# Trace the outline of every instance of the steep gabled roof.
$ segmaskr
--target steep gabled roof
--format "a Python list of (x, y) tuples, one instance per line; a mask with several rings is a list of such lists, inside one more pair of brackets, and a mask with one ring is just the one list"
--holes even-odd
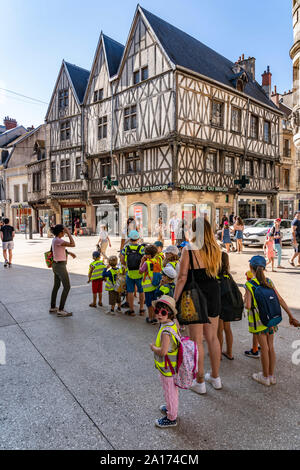
[(124, 46), (111, 38), (103, 34), (102, 33), (106, 55), (109, 72), (110, 77), (114, 76), (117, 73), (119, 66), (124, 50)]
[[(173, 64), (178, 65), (224, 84), (229, 87), (234, 88), (232, 81), (231, 81), (233, 74), (232, 68), (235, 64), (229, 60), (191, 36), (170, 24), (143, 8), (139, 7), (155, 34), (161, 45), (169, 57)], [(248, 73), (249, 81), (245, 87), (244, 92), (255, 99), (273, 108), (278, 109), (274, 103), (269, 99), (259, 84), (251, 79)]]
[(87, 70), (73, 64), (64, 61), (66, 67), (73, 85), (75, 91), (78, 99), (78, 103), (82, 104), (90, 73), (91, 72)]

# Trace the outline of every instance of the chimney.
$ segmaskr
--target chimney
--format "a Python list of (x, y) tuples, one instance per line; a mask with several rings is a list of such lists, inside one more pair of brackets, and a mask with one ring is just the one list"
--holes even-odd
[(272, 75), (270, 71), (270, 67), (268, 65), (267, 67), (267, 71), (264, 71), (263, 75), (262, 73), (262, 87), (269, 98), (270, 98), (271, 94), (271, 87)]
[(32, 125), (31, 127), (27, 127), (27, 131), (29, 132), (33, 130), (34, 130), (34, 126)]
[(4, 124), (6, 128), (6, 130), (9, 130), (14, 128), (17, 127), (17, 121), (15, 119), (9, 118), (7, 115), (4, 120)]
[(274, 88), (274, 92), (270, 95), (272, 96), (269, 96), (271, 100), (275, 103), (276, 106), (279, 106), (279, 100), (281, 95), (277, 92), (277, 87), (275, 84)]
[(244, 54), (242, 54), (242, 58), (241, 59), (240, 57), (238, 62), (240, 66), (244, 68), (244, 69), (249, 75), (252, 79), (254, 82), (255, 78), (255, 63), (256, 59), (254, 57), (250, 57), (247, 59), (244, 58)]

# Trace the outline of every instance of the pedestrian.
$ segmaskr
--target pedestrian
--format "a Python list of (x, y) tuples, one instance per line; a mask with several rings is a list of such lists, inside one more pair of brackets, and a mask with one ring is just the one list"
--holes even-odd
[(43, 237), (43, 230), (46, 224), (44, 222), (41, 216), (40, 218), (39, 216), (38, 221), (39, 225), (39, 229), (40, 237)]
[[(58, 317), (63, 317), (72, 316), (72, 312), (68, 312), (64, 309), (68, 294), (70, 290), (70, 282), (67, 270), (67, 258), (66, 247), (75, 247), (75, 243), (73, 238), (69, 229), (58, 223), (52, 230), (54, 237), (52, 241), (53, 262), (52, 267), (54, 275), (54, 284), (51, 297), (51, 305), (49, 313), (56, 313)], [(59, 308), (56, 307), (56, 300), (58, 291), (62, 282), (63, 286), (63, 290), (60, 301)], [(62, 239), (66, 234), (69, 239), (68, 243)]]
[(178, 229), (179, 223), (180, 225), (180, 220), (177, 216), (175, 212), (172, 215), (172, 216), (169, 223), (169, 228), (171, 237), (171, 241), (172, 245), (175, 245), (176, 243), (176, 234)]
[[(11, 267), (12, 265), (12, 251), (14, 247), (14, 244), (15, 230), (13, 226), (9, 225), (9, 220), (10, 219), (6, 218), (3, 221), (3, 225), (1, 226), (0, 237), (1, 235), (3, 253), (4, 263), (4, 267)], [(8, 252), (8, 260), (7, 257), (7, 250)]]
[[(292, 239), (295, 253), (289, 261), (289, 263), (293, 266), (295, 266), (294, 261), (294, 259), (298, 257), (300, 253), (300, 211), (299, 211), (295, 213), (295, 216), (292, 222)], [(298, 262), (299, 264), (299, 259)]]
[(103, 273), (106, 268), (106, 266), (100, 258), (100, 251), (94, 251), (92, 255), (93, 260), (90, 264), (88, 276), (88, 283), (92, 282), (93, 302), (88, 306), (96, 308), (97, 306), (97, 294), (98, 296), (98, 305), (102, 307), (102, 301), (103, 279)]
[(222, 243), (225, 245), (227, 253), (231, 252), (230, 251), (231, 240), (230, 237), (230, 230), (228, 225), (228, 221), (224, 221), (224, 225), (222, 231)]
[(106, 281), (105, 290), (108, 291), (109, 297), (109, 301), (110, 309), (105, 313), (115, 315), (115, 307), (117, 304), (117, 311), (121, 313), (121, 297), (120, 293), (115, 290), (115, 288), (117, 277), (120, 272), (120, 268), (118, 266), (118, 260), (117, 256), (110, 256), (108, 259), (108, 269), (105, 269), (102, 274), (103, 278), (107, 280)]
[[(238, 287), (232, 277), (230, 271), (229, 258), (228, 253), (222, 252), (222, 266), (218, 277), (221, 289), (221, 311), (218, 328), (218, 337), (220, 345), (221, 354), (229, 360), (233, 360), (233, 336), (231, 328), (231, 322), (242, 319), (243, 307), (243, 299)], [(226, 345), (226, 352), (222, 352), (223, 344), (223, 332), (225, 333)]]
[(228, 226), (228, 217), (225, 215), (223, 215), (220, 226), (220, 229), (223, 229), (225, 224), (226, 221)]
[(164, 295), (169, 295), (167, 296), (173, 297), (174, 296), (175, 286), (175, 280), (177, 276), (175, 269), (172, 266), (168, 265), (162, 269), (162, 278), (159, 287), (155, 290), (155, 294), (154, 295), (156, 300)]
[(165, 256), (165, 257), (163, 265), (166, 266), (170, 265), (171, 266), (174, 268), (178, 276), (179, 270), (179, 251), (177, 247), (172, 245), (170, 245), (164, 250)]
[[(260, 357), (260, 348), (257, 335), (253, 334), (252, 337), (252, 348), (249, 350), (244, 351), (245, 356), (248, 357), (259, 359)], [(247, 282), (248, 281), (250, 281), (254, 276), (251, 270), (248, 270), (245, 274)], [(246, 289), (246, 285), (244, 285), (245, 290)]]
[(232, 212), (229, 217), (229, 224), (232, 225), (233, 225), (234, 221), (234, 212)]
[(179, 223), (176, 235), (176, 239), (177, 245), (181, 245), (181, 243), (190, 241), (189, 240), (189, 230), (187, 221), (185, 219), (180, 223)]
[(163, 221), (162, 217), (159, 217), (157, 224), (155, 226), (155, 234), (157, 237), (158, 241), (160, 241), (163, 243), (164, 243), (164, 239), (166, 227)]
[(122, 251), (125, 246), (126, 245), (130, 243), (129, 233), (133, 230), (136, 230), (136, 223), (134, 217), (130, 217), (127, 219), (126, 226), (122, 232), (120, 248), (120, 252), (122, 252)]
[(276, 252), (278, 257), (277, 262), (277, 268), (283, 269), (282, 268), (281, 264), (282, 250), (282, 237), (280, 229), (281, 220), (282, 219), (279, 218), (275, 219), (273, 228), (271, 229), (271, 233), (274, 238), (274, 248)]
[(143, 275), (139, 271), (141, 260), (144, 254), (144, 245), (139, 244), (140, 234), (135, 230), (131, 230), (129, 234), (129, 243), (125, 245), (120, 255), (121, 263), (126, 266), (127, 271), (126, 278), (126, 287), (129, 309), (125, 313), (130, 316), (135, 316), (134, 307), (134, 291), (136, 285), (139, 294), (140, 310), (140, 315), (143, 315), (145, 311), (144, 308), (144, 296), (142, 284), (142, 279)]
[(99, 239), (97, 245), (97, 249), (98, 249), (105, 260), (108, 260), (106, 253), (108, 246), (111, 248), (111, 242), (109, 237), (108, 234), (107, 226), (104, 224), (103, 223), (100, 227)]
[(143, 276), (142, 281), (142, 285), (145, 297), (145, 301), (148, 311), (148, 315), (146, 318), (146, 322), (152, 324), (156, 324), (157, 320), (155, 319), (154, 310), (152, 303), (155, 299), (155, 291), (160, 282), (161, 278), (161, 270), (162, 272), (161, 262), (154, 257), (157, 255), (157, 247), (154, 245), (146, 245), (144, 252), (145, 253), (141, 261), (139, 271)]
[(234, 229), (235, 233), (236, 245), (236, 249), (238, 253), (242, 253), (243, 249), (243, 238), (244, 224), (241, 218), (241, 217), (238, 216), (235, 221), (233, 229)]
[(263, 248), (264, 250), (265, 256), (267, 259), (266, 267), (269, 264), (271, 264), (273, 273), (275, 271), (274, 268), (275, 253), (274, 250), (274, 238), (271, 234), (271, 231), (269, 231), (266, 236)]
[(81, 234), (81, 226), (79, 217), (76, 217), (74, 221), (74, 227), (75, 227), (74, 231), (74, 235), (77, 236)]
[(163, 268), (164, 258), (163, 247), (163, 243), (161, 241), (157, 241), (153, 244), (156, 246), (157, 250), (157, 254), (155, 255), (155, 259), (156, 259), (160, 262), (161, 266), (161, 268)]
[(180, 335), (175, 321), (174, 320), (177, 312), (174, 299), (168, 296), (164, 296), (155, 302), (155, 317), (160, 324), (160, 328), (155, 342), (149, 346), (154, 353), (154, 361), (156, 369), (158, 369), (161, 383), (163, 388), (165, 400), (165, 404), (160, 406), (160, 410), (164, 417), (156, 420), (155, 425), (160, 428), (177, 427), (178, 402), (179, 398), (178, 388), (176, 387), (170, 366), (166, 362), (165, 358), (167, 356), (174, 370), (176, 370), (179, 345), (175, 337), (170, 331), (166, 331), (166, 328), (173, 330), (175, 335)]
[[(206, 388), (205, 381), (210, 382), (215, 389), (221, 389), (223, 385), (219, 376), (220, 358), (220, 345), (217, 334), (218, 328), (219, 316), (221, 312), (221, 302), (220, 287), (217, 278), (217, 276), (221, 268), (221, 251), (217, 243), (210, 224), (206, 218), (202, 219), (198, 218), (193, 220), (192, 225), (193, 237), (191, 242), (182, 251), (180, 263), (180, 268), (174, 295), (176, 302), (178, 302), (184, 292), (185, 286), (191, 282), (193, 276), (200, 289), (202, 294), (206, 300), (208, 316), (210, 323), (202, 323), (200, 318), (201, 312), (194, 311), (193, 319), (189, 322), (188, 317), (184, 323), (189, 325), (190, 338), (196, 342), (199, 350), (198, 369), (197, 377), (191, 389), (200, 394), (206, 393)], [(205, 337), (208, 347), (211, 365), (211, 372), (204, 375), (204, 359), (203, 336)], [(203, 234), (199, 227), (204, 224)]]
[(266, 289), (270, 289), (270, 295), (264, 295), (263, 301), (268, 303), (273, 302), (274, 295), (276, 295), (280, 305), (289, 317), (289, 324), (299, 328), (300, 323), (293, 317), (291, 312), (285, 301), (279, 294), (271, 280), (266, 278), (264, 272), (266, 265), (266, 260), (261, 256), (252, 256), (249, 262), (250, 269), (254, 276), (251, 280), (246, 283), (245, 307), (248, 311), (249, 332), (258, 336), (258, 341), (261, 348), (261, 354), (262, 372), (255, 373), (251, 376), (255, 381), (266, 386), (275, 385), (277, 381), (275, 375), (275, 369), (276, 357), (274, 347), (274, 337), (278, 329), (278, 325), (268, 327), (263, 324), (260, 317), (262, 313), (258, 309), (258, 305), (255, 294), (257, 286), (261, 286)]

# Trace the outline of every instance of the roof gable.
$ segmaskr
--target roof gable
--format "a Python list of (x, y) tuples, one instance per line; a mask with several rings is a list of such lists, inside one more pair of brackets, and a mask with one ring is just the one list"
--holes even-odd
[[(176, 65), (180, 66), (210, 78), (234, 89), (232, 80), (234, 63), (186, 33), (175, 27), (143, 8), (139, 7), (145, 16), (159, 41), (172, 62)], [(276, 109), (278, 109), (274, 103), (267, 97), (261, 86), (248, 75), (249, 80), (245, 87), (244, 92), (248, 95), (261, 102)]]

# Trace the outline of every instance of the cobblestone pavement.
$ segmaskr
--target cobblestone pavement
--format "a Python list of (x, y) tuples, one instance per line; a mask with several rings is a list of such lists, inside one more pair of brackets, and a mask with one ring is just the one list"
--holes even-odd
[[(91, 286), (86, 283), (89, 262), (96, 243), (96, 237), (84, 237), (76, 239), (76, 260), (70, 259), (68, 264), (72, 287), (66, 307), (73, 311), (73, 317), (61, 318), (48, 314), (53, 272), (45, 267), (43, 252), (48, 250), (52, 240), (35, 236), (33, 240), (25, 240), (23, 235), (16, 235), (13, 264), (11, 269), (0, 267), (0, 426), (0, 449), (247, 449), (300, 449), (300, 405), (299, 390), (300, 366), (292, 363), (293, 342), (300, 341), (300, 330), (290, 327), (285, 315), (276, 338), (278, 384), (267, 389), (251, 380), (252, 373), (261, 369), (259, 361), (245, 357), (243, 353), (252, 344), (245, 319), (233, 325), (235, 361), (223, 359), (220, 372), (223, 382), (223, 390), (217, 391), (208, 386), (207, 396), (200, 396), (190, 391), (180, 391), (180, 399), (178, 427), (166, 430), (155, 429), (154, 420), (160, 416), (159, 407), (164, 401), (149, 345), (156, 335), (156, 327), (147, 325), (143, 317), (128, 318), (120, 314), (114, 317), (105, 314), (106, 308), (88, 308), (91, 298)], [(285, 248), (283, 259), (284, 270), (268, 274), (292, 309), (296, 317), (300, 319), (299, 289), (300, 269), (291, 267), (287, 262), (292, 248)], [(243, 285), (249, 258), (260, 250), (246, 249), (242, 255), (232, 254), (230, 258), (233, 275), (239, 284)], [(120, 241), (116, 239), (110, 252), (118, 250)], [(209, 370), (209, 361), (206, 354), (206, 369)]]

